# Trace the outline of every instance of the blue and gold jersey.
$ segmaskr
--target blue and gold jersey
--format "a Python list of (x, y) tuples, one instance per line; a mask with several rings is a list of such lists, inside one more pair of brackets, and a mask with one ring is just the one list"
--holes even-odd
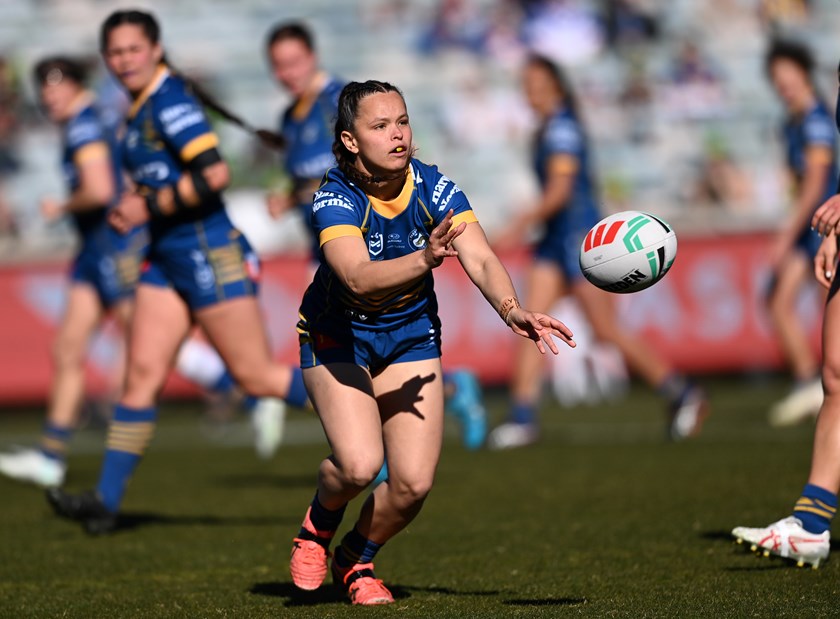
[[(357, 236), (366, 243), (371, 261), (394, 259), (424, 249), (429, 235), (451, 208), (454, 212), (453, 225), (477, 221), (466, 197), (454, 182), (438, 171), (437, 167), (412, 159), (406, 174), (406, 182), (399, 196), (387, 202), (367, 195), (337, 168), (330, 169), (314, 198), (312, 221), (321, 246), (334, 239), (345, 236)], [(321, 251), (321, 263), (312, 283), (306, 292), (301, 306), (302, 326), (309, 330), (329, 332), (341, 323), (364, 329), (376, 330), (389, 329), (408, 322), (422, 314), (436, 315), (437, 307), (431, 272), (420, 278), (378, 295), (358, 296), (344, 286), (325, 261)]]
[(556, 157), (561, 157), (561, 163), (574, 177), (573, 190), (568, 202), (548, 223), (549, 227), (561, 225), (574, 229), (581, 227), (589, 227), (588, 223), (597, 212), (597, 194), (593, 175), (591, 169), (590, 155), (586, 136), (581, 125), (572, 110), (565, 107), (558, 110), (549, 120), (538, 133), (535, 146), (534, 163), (540, 185), (544, 187), (548, 179), (550, 162)]
[(295, 183), (303, 181), (321, 179), (327, 170), (336, 164), (332, 150), (334, 135), (334, 126), (337, 114), (339, 95), (345, 83), (333, 77), (327, 77), (326, 83), (314, 101), (307, 101), (302, 98), (292, 103), (284, 112), (281, 122), (281, 132), (287, 143), (285, 161), (286, 170)]
[[(112, 169), (116, 184), (115, 199), (119, 196), (121, 188), (121, 177), (118, 151), (114, 135), (102, 122), (94, 105), (92, 95), (84, 92), (80, 110), (63, 126), (62, 145), (62, 169), (67, 189), (71, 193), (77, 190), (81, 182), (79, 168), (86, 161), (96, 158), (110, 158), (112, 162)], [(102, 208), (70, 213), (85, 245), (95, 240), (102, 241), (102, 237), (107, 235), (111, 229), (106, 220), (106, 212), (110, 204), (103, 204)]]
[(827, 199), (834, 194), (837, 186), (837, 136), (834, 124), (827, 108), (822, 102), (818, 101), (805, 115), (787, 117), (782, 130), (786, 149), (787, 165), (797, 184), (801, 182), (805, 173), (806, 159), (806, 151), (810, 148), (817, 148), (825, 159), (824, 163), (830, 166), (830, 173), (827, 179), (822, 201)]
[[(150, 84), (134, 102), (128, 114), (126, 132), (122, 144), (124, 166), (142, 193), (143, 188), (154, 190), (176, 183), (191, 160), (203, 152), (218, 146), (218, 138), (211, 128), (201, 105), (182, 78), (171, 74), (166, 67), (161, 66)], [(195, 236), (197, 221), (205, 227), (217, 222), (224, 226), (230, 226), (221, 197), (217, 195), (194, 208), (186, 209), (171, 216), (158, 218), (150, 222), (150, 234), (154, 244), (184, 236)]]

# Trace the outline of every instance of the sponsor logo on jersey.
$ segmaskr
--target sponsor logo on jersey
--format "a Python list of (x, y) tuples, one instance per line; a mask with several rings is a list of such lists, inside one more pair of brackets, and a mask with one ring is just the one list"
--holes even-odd
[(169, 174), (169, 167), (165, 162), (157, 161), (153, 161), (142, 165), (133, 171), (132, 175), (134, 179), (139, 182), (146, 180), (154, 180), (161, 181), (166, 179)]
[(201, 123), (204, 119), (203, 112), (193, 104), (189, 103), (180, 103), (162, 110), (159, 115), (165, 133), (171, 137), (191, 126)]
[(128, 130), (126, 137), (126, 145), (128, 149), (133, 149), (137, 147), (139, 140), (139, 131), (134, 128)]
[(370, 235), (369, 240), (369, 251), (372, 256), (378, 256), (382, 252), (383, 248), (383, 238), (381, 233), (375, 232)]
[(408, 238), (411, 245), (417, 250), (421, 250), (425, 248), (427, 244), (427, 239), (425, 235), (417, 229), (415, 227), (409, 234)]
[(390, 247), (403, 247), (403, 242), (400, 234), (396, 233), (389, 233), (387, 237), (387, 245)]
[(84, 122), (82, 123), (73, 125), (68, 131), (67, 140), (72, 147), (77, 147), (89, 142), (103, 140), (102, 132), (97, 124), (90, 122)]
[(332, 192), (319, 190), (315, 193), (314, 197), (313, 214), (318, 212), (322, 208), (331, 206), (335, 206), (347, 209), (353, 211), (354, 208), (351, 202), (344, 196)]

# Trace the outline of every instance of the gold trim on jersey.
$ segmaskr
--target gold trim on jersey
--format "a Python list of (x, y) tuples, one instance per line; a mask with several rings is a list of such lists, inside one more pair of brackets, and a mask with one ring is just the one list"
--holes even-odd
[(354, 225), (342, 224), (328, 227), (322, 231), (319, 236), (319, 243), (321, 247), (327, 242), (334, 239), (342, 237), (352, 236), (364, 239), (361, 229)]
[(369, 201), (374, 211), (387, 218), (392, 219), (407, 209), (410, 202), (415, 186), (414, 178), (409, 166), (406, 172), (406, 181), (399, 195), (391, 200), (382, 200), (372, 196), (368, 196)]
[(458, 226), (461, 222), (469, 224), (479, 222), (473, 210), (469, 210), (458, 214), (453, 216), (451, 223), (451, 227)]
[(314, 76), (312, 81), (305, 91), (294, 104), (291, 115), (294, 120), (300, 121), (306, 118), (312, 109), (314, 104), (326, 86), (330, 82), (327, 75), (324, 71), (320, 71)]
[(218, 146), (219, 142), (217, 135), (211, 132), (200, 135), (189, 142), (181, 149), (180, 154), (181, 159), (184, 163), (188, 163), (198, 155), (210, 149)]
[(145, 87), (133, 102), (127, 114), (127, 119), (132, 120), (140, 109), (152, 94), (159, 88), (162, 82), (171, 74), (165, 64), (160, 64), (157, 68), (153, 77), (149, 84)]
[(549, 175), (575, 175), (579, 169), (579, 161), (576, 156), (568, 154), (555, 154), (550, 157), (548, 164), (548, 169)]
[(110, 158), (110, 151), (107, 144), (103, 141), (96, 141), (84, 145), (75, 152), (73, 157), (73, 161), (78, 167), (87, 162), (95, 160), (106, 160)]
[(833, 157), (833, 152), (830, 147), (822, 145), (813, 145), (806, 148), (805, 153), (805, 158), (806, 164), (816, 166), (823, 166), (831, 164)]

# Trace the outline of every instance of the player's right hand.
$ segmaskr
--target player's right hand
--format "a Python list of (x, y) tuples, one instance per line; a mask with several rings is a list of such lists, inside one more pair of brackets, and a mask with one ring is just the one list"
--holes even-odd
[(815, 276), (818, 282), (829, 290), (836, 275), (837, 265), (837, 236), (832, 232), (824, 238), (816, 255), (814, 261)]
[(452, 227), (452, 220), (454, 211), (451, 208), (439, 225), (433, 229), (429, 237), (427, 245), (424, 250), (424, 258), (431, 269), (440, 266), (445, 258), (457, 256), (458, 252), (452, 247), (452, 241), (463, 233), (466, 228), (466, 223), (463, 222), (457, 226)]

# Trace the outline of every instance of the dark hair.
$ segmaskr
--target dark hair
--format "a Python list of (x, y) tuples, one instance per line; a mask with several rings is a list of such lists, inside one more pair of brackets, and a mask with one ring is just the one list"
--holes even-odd
[[(345, 85), (340, 94), (334, 132), (333, 153), (339, 168), (349, 179), (365, 183), (374, 183), (399, 178), (403, 175), (402, 171), (386, 177), (376, 177), (363, 174), (355, 166), (356, 155), (348, 150), (341, 139), (342, 131), (352, 131), (358, 112), (359, 105), (362, 99), (373, 94), (394, 92), (404, 99), (402, 92), (395, 86), (387, 82), (375, 80), (368, 80), (364, 82), (351, 82)], [(409, 155), (408, 160), (412, 157), (413, 151)]]
[(75, 59), (64, 56), (52, 56), (41, 60), (34, 66), (33, 75), (37, 85), (40, 86), (51, 82), (56, 83), (65, 79), (69, 80), (80, 86), (84, 85), (87, 77), (87, 70), (84, 63)]
[(566, 105), (577, 118), (578, 116), (579, 108), (576, 94), (566, 73), (559, 65), (545, 56), (537, 54), (530, 54), (525, 64), (538, 67), (546, 72), (553, 81), (556, 88), (563, 96)]
[(315, 52), (314, 38), (311, 31), (304, 25), (299, 22), (284, 22), (274, 26), (266, 38), (266, 49), (270, 49), (275, 44), (281, 41), (288, 40), (296, 40), (301, 42), (310, 52)]
[(813, 82), (812, 75), (816, 65), (812, 52), (808, 46), (800, 42), (788, 40), (777, 39), (772, 42), (765, 56), (765, 69), (768, 77), (772, 66), (775, 61), (784, 59), (792, 62), (796, 65), (806, 74), (809, 82)]
[[(266, 145), (275, 148), (284, 148), (285, 140), (281, 135), (267, 130), (254, 128), (246, 121), (226, 108), (194, 81), (176, 70), (168, 61), (164, 55), (163, 60), (174, 74), (176, 74), (187, 83), (189, 87), (202, 104), (214, 111), (226, 120), (238, 126), (257, 137)], [(153, 44), (160, 44), (160, 26), (152, 14), (137, 10), (119, 10), (112, 13), (103, 23), (100, 30), (100, 51), (104, 54), (106, 50), (110, 33), (118, 27), (125, 25), (134, 25), (141, 28), (145, 37)]]

